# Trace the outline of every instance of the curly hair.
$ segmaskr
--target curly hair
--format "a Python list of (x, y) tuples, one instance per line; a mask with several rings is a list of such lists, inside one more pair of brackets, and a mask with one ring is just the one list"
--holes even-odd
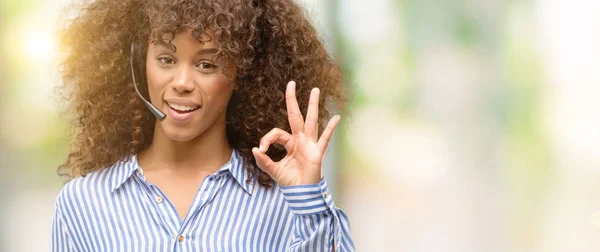
[[(251, 148), (258, 145), (262, 136), (275, 127), (290, 131), (285, 104), (285, 86), (289, 80), (297, 81), (297, 98), (305, 116), (310, 90), (315, 87), (321, 88), (319, 111), (319, 133), (323, 130), (324, 120), (330, 117), (331, 109), (342, 109), (346, 100), (341, 84), (341, 74), (338, 66), (326, 50), (302, 8), (292, 0), (232, 0), (226, 1), (206, 0), (96, 0), (72, 7), (79, 15), (67, 20), (60, 30), (60, 43), (64, 58), (59, 68), (63, 83), (59, 88), (68, 104), (66, 114), (70, 116), (75, 136), (65, 163), (58, 167), (58, 174), (70, 178), (82, 176), (104, 168), (133, 154), (138, 154), (151, 144), (156, 119), (135, 93), (129, 67), (129, 48), (132, 42), (138, 45), (135, 54), (136, 75), (145, 77), (145, 56), (149, 42), (189, 30), (198, 41), (203, 33), (209, 29), (220, 45), (217, 59), (231, 59), (236, 69), (235, 76), (229, 76), (236, 88), (228, 104), (226, 119), (227, 134), (230, 145), (241, 153), (249, 163), (255, 165)], [(262, 186), (269, 186), (272, 180), (266, 173), (253, 169), (252, 165), (246, 165)], [(267, 153), (274, 161), (283, 158), (287, 151), (281, 146), (274, 145)], [(140, 90), (146, 98), (148, 94), (145, 82), (140, 82)]]

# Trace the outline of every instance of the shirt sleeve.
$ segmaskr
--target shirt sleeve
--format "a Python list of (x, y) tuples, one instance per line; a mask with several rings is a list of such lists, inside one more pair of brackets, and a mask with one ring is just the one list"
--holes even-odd
[(346, 214), (340, 209), (335, 206), (332, 197), (329, 192), (326, 181), (323, 179), (319, 184), (292, 186), (284, 186), (280, 188), (294, 216), (293, 224), (294, 238), (287, 251), (331, 251), (334, 245), (336, 252), (354, 251), (355, 249), (351, 236), (349, 220)]
[(73, 252), (77, 251), (75, 248), (69, 233), (63, 221), (62, 213), (58, 204), (59, 203), (54, 203), (54, 211), (52, 219), (51, 232), (51, 252), (62, 252), (66, 251)]

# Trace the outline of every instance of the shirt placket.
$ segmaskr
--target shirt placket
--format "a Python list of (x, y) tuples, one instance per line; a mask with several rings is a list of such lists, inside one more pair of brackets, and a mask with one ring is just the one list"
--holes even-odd
[[(177, 251), (185, 251), (186, 245), (191, 242), (190, 238), (188, 234), (194, 231), (198, 227), (189, 224), (201, 214), (205, 207), (214, 197), (222, 187), (227, 177), (231, 173), (225, 170), (221, 171), (214, 175), (207, 176), (203, 181), (195, 197), (191, 207), (185, 219), (181, 222), (174, 206), (167, 198), (165, 194), (155, 185), (148, 183), (145, 178), (141, 169), (136, 170), (137, 181), (141, 184), (145, 191), (151, 204), (153, 205), (152, 209), (155, 209), (154, 213), (157, 213), (158, 220), (161, 224), (164, 230), (168, 232), (172, 242), (170, 247)], [(196, 224), (199, 220), (193, 222)]]
[(151, 205), (150, 209), (156, 221), (161, 224), (162, 228), (166, 231), (169, 237), (171, 242), (178, 242), (179, 238), (178, 235), (178, 231), (180, 228), (179, 217), (178, 219), (177, 213), (173, 205), (169, 202), (164, 194), (158, 187), (147, 182), (141, 170), (137, 170), (136, 173), (137, 177), (137, 181), (142, 185), (143, 190), (146, 194), (148, 201)]
[(211, 175), (207, 176), (202, 183), (202, 185), (197, 194), (189, 213), (184, 220), (180, 232), (183, 236), (185, 240), (191, 237), (186, 235), (192, 233), (199, 227), (196, 225), (192, 225), (192, 223), (201, 223), (202, 214), (208, 205), (223, 186), (225, 182), (227, 177), (227, 173), (217, 173), (219, 174)]

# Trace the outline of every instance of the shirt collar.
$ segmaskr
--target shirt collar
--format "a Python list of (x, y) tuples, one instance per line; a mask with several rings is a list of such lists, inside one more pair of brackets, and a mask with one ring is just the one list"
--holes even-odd
[[(230, 173), (232, 176), (248, 194), (252, 194), (256, 182), (256, 178), (254, 178), (249, 182), (247, 182), (252, 175), (250, 171), (246, 167), (246, 159), (235, 149), (233, 149), (232, 154), (229, 161), (218, 170), (213, 176), (219, 176), (223, 174)], [(137, 161), (137, 155), (131, 155), (124, 160), (120, 160), (110, 167), (111, 192), (113, 192), (123, 185), (126, 181), (138, 171), (142, 171), (142, 170)]]
[(127, 179), (133, 175), (136, 170), (141, 170), (137, 162), (137, 155), (131, 155), (126, 158), (118, 161), (109, 168), (108, 173), (109, 181), (111, 188), (111, 192), (113, 192), (119, 188), (120, 186), (124, 184)]

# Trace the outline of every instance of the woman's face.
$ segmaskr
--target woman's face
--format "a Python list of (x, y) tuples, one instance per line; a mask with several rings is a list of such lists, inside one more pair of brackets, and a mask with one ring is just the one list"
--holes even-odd
[[(177, 141), (188, 141), (193, 139), (210, 129), (218, 127), (225, 127), (225, 121), (227, 105), (233, 91), (233, 85), (223, 73), (223, 68), (217, 64), (213, 57), (217, 51), (218, 45), (214, 38), (202, 44), (189, 33), (180, 33), (170, 42), (176, 50), (167, 41), (157, 41), (149, 44), (146, 61), (146, 66), (149, 95), (153, 104), (162, 111), (166, 113), (167, 117), (157, 125), (156, 130), (162, 130), (168, 138)], [(206, 41), (207, 36), (201, 40)]]

